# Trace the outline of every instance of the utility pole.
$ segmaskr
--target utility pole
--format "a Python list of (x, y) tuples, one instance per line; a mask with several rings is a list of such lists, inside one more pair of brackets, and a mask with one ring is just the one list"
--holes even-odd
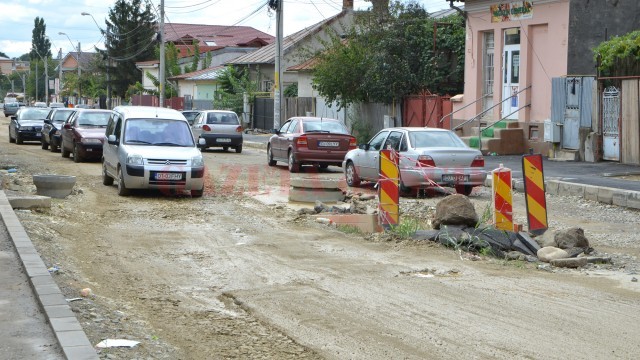
[(48, 56), (45, 56), (44, 60), (45, 72), (45, 102), (48, 107), (49, 103), (49, 85), (48, 80), (49, 82), (48, 75), (48, 60), (47, 62)]
[(77, 65), (78, 69), (78, 98), (76, 102), (76, 105), (80, 104), (81, 94), (81, 80), (80, 82), (81, 76), (81, 69), (80, 65), (81, 51), (81, 44), (82, 43), (78, 42), (78, 61)]
[(57, 95), (58, 99), (57, 100), (58, 102), (62, 102), (62, 98), (61, 94), (62, 90), (62, 48), (60, 48), (58, 58), (59, 60), (58, 65), (59, 69), (58, 88)]
[(278, 129), (280, 128), (282, 104), (282, 67), (281, 63), (283, 35), (283, 0), (277, 0), (276, 15), (276, 49), (275, 60), (274, 105), (274, 119), (273, 128)]
[(165, 56), (164, 33), (164, 0), (161, 0), (160, 7), (160, 28), (159, 32), (160, 42), (160, 53), (159, 76), (159, 107), (164, 107), (164, 98), (165, 76)]
[(36, 88), (35, 89), (35, 100), (38, 101), (38, 62), (36, 62), (35, 77)]

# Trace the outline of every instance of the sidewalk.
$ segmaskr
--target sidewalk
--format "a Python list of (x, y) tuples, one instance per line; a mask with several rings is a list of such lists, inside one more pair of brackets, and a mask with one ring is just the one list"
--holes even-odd
[(95, 360), (99, 358), (63, 295), (51, 276), (11, 206), (3, 190), (0, 190), (0, 216), (2, 220), (0, 227), (0, 304), (0, 320), (2, 324), (0, 328), (0, 348), (5, 359), (88, 359)]

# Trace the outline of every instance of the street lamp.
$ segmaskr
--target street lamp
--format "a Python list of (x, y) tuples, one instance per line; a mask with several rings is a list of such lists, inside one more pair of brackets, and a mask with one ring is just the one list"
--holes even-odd
[[(36, 48), (32, 48), (39, 57), (44, 61), (45, 71), (45, 96), (47, 107), (49, 104), (49, 95), (48, 90), (49, 86), (48, 81), (48, 56), (43, 59), (41, 55), (39, 53)], [(37, 67), (36, 68), (36, 100), (37, 98), (38, 85), (37, 78)], [(36, 65), (37, 66), (37, 62)]]
[[(81, 47), (80, 42), (78, 42), (78, 46), (77, 51), (78, 51), (77, 58), (78, 79), (78, 94), (77, 105), (80, 101), (81, 96), (80, 95), (81, 88), (80, 85), (81, 69), (80, 65)], [(58, 34), (61, 35), (65, 35), (69, 41), (72, 46), (72, 48), (74, 47), (73, 43), (67, 34), (63, 32), (59, 32)]]
[[(104, 30), (107, 36), (105, 42), (105, 52), (107, 56), (106, 77), (107, 75), (107, 105), (106, 103), (108, 109), (111, 109), (111, 94), (110, 73), (111, 59), (109, 55), (109, 51), (106, 43), (109, 38), (109, 32), (107, 27), (107, 30)], [(103, 29), (99, 25), (93, 16), (93, 15), (87, 12), (82, 12), (81, 15), (84, 16), (90, 16), (98, 28), (102, 33)]]

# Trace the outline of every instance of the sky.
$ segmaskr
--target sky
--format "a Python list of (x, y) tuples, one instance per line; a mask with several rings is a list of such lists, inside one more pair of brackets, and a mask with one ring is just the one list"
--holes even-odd
[[(4, 14), (0, 23), (0, 52), (4, 52), (9, 58), (18, 57), (30, 51), (35, 17), (43, 18), (46, 26), (46, 33), (52, 44), (52, 56), (56, 58), (61, 47), (63, 56), (70, 51), (77, 51), (78, 41), (83, 51), (94, 51), (95, 47), (104, 48), (99, 27), (105, 29), (105, 19), (116, 0), (24, 0), (18, 1), (0, 0), (0, 14)], [(235, 25), (248, 26), (275, 36), (276, 30), (275, 12), (263, 6), (268, 0), (165, 0), (165, 22), (216, 25)], [(342, 0), (285, 0), (283, 4), (283, 31), (286, 36), (337, 14), (342, 10)], [(414, 0), (422, 5), (429, 12), (449, 8), (449, 0)], [(372, 3), (362, 0), (354, 0), (355, 10), (363, 10), (370, 7)], [(154, 9), (159, 9), (161, 0), (152, 0)], [(82, 16), (83, 11), (92, 15)], [(67, 35), (59, 35), (60, 31)]]

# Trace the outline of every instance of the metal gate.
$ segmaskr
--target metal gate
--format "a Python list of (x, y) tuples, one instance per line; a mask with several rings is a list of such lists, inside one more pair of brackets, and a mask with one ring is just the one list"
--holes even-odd
[(608, 87), (603, 94), (603, 142), (604, 152), (603, 159), (608, 160), (619, 161), (620, 147), (619, 131), (620, 109), (620, 90), (615, 87)]
[(592, 127), (592, 94), (596, 85), (595, 77), (565, 77), (552, 79), (552, 99), (551, 120), (562, 125), (562, 135), (561, 146), (566, 149), (577, 150), (580, 148), (580, 128), (588, 128)]
[(579, 150), (579, 138), (580, 116), (580, 97), (582, 86), (581, 78), (567, 78), (566, 83), (566, 97), (563, 132), (563, 147), (568, 149)]

